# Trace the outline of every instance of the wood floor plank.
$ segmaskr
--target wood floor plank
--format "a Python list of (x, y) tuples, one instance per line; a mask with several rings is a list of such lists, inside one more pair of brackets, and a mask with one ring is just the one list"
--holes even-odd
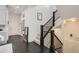
[(22, 37), (23, 36), (17, 35), (13, 35), (9, 37), (8, 43), (12, 43), (13, 47), (13, 53), (49, 53), (49, 49), (45, 47), (42, 47), (45, 49), (41, 49), (40, 47), (41, 46), (33, 42), (28, 43), (28, 45), (25, 43)]

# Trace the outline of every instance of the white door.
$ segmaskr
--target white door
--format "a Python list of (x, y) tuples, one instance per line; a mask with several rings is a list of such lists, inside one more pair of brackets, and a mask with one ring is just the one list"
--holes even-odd
[(18, 14), (10, 13), (9, 13), (9, 27), (8, 25), (9, 31), (8, 30), (10, 36), (11, 35), (21, 35), (21, 27), (20, 22), (21, 24), (20, 16)]

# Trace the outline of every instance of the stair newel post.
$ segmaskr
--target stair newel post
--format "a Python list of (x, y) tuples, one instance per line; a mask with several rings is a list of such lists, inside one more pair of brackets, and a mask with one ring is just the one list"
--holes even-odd
[(28, 43), (28, 39), (29, 31), (29, 27), (27, 27), (27, 45)]
[(51, 33), (51, 41), (50, 48), (50, 52), (51, 52), (55, 53), (54, 42), (54, 30), (52, 30)]
[(41, 25), (40, 30), (41, 34), (40, 35), (40, 52), (43, 52), (44, 43), (43, 34), (43, 25)]
[(41, 31), (40, 42), (40, 46), (43, 47), (44, 45), (43, 34), (43, 25), (41, 25)]
[(55, 26), (55, 12), (53, 12), (53, 26)]
[[(54, 30), (52, 30), (51, 33), (51, 41), (50, 48), (50, 52), (54, 52), (52, 53), (56, 52), (53, 50), (55, 49), (54, 44)], [(53, 12), (53, 25), (52, 25), (54, 28), (55, 24), (55, 12)]]

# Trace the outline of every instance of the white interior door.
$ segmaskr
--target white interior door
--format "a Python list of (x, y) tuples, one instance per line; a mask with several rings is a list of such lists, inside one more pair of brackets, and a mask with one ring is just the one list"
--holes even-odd
[(20, 16), (17, 14), (9, 13), (9, 35), (21, 35), (21, 27), (20, 22), (21, 24)]

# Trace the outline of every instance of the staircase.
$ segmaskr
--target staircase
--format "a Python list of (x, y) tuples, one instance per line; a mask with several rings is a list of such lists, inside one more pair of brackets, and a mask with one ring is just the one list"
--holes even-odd
[(41, 25), (40, 31), (41, 29), (40, 33), (38, 33), (35, 40), (33, 41), (36, 43), (40, 45), (40, 47), (46, 46), (46, 47), (50, 49), (50, 52), (56, 52), (61, 53), (62, 51), (62, 45), (63, 45), (59, 38), (58, 38), (54, 32), (54, 29), (60, 26), (62, 25), (60, 24), (64, 21), (62, 21), (60, 16), (58, 15), (57, 10), (53, 12), (53, 17), (52, 17), (43, 25)]

